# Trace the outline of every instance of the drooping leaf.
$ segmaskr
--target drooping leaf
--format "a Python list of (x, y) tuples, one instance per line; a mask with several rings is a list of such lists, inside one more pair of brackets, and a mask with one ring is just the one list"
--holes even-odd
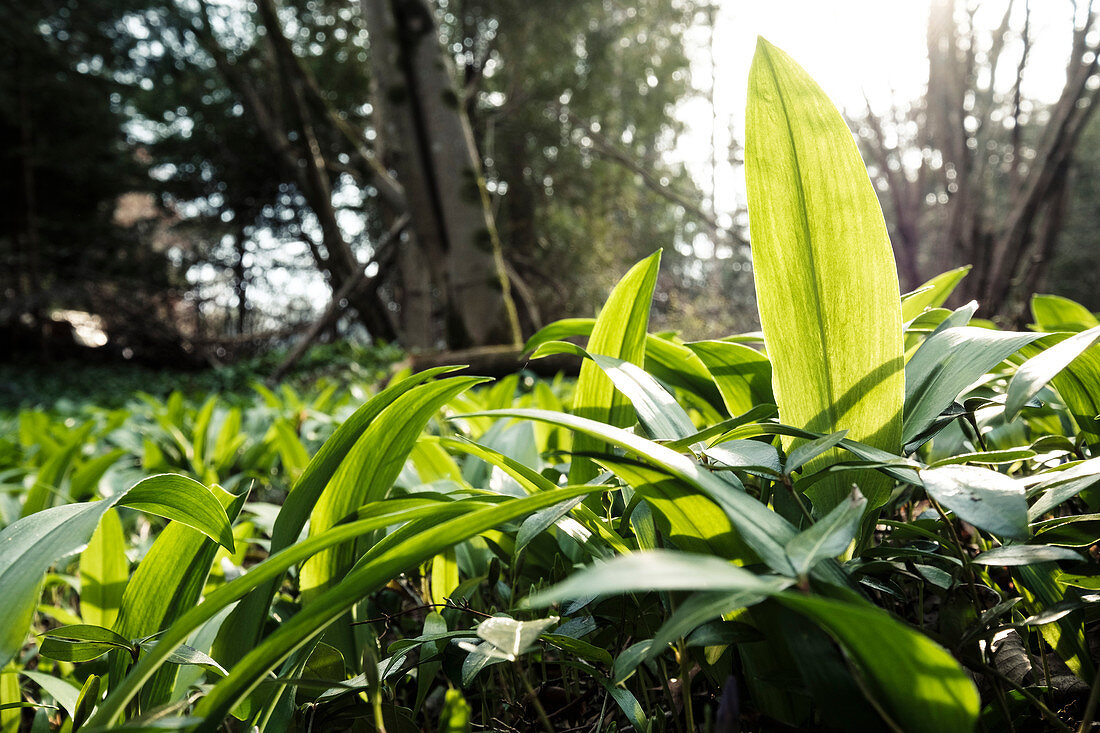
[(785, 592), (777, 597), (781, 603), (809, 617), (832, 636), (855, 662), (867, 688), (866, 694), (872, 695), (897, 728), (908, 733), (968, 733), (974, 729), (980, 707), (979, 693), (970, 678), (949, 653), (926, 636), (891, 617), (888, 613), (869, 605), (854, 605), (820, 597)]
[(772, 390), (772, 367), (767, 356), (745, 345), (723, 341), (711, 341), (692, 342), (686, 345), (702, 362), (712, 377), (720, 392), (727, 411), (732, 415), (741, 415), (757, 405), (773, 403), (775, 399)]
[(1082, 559), (1079, 553), (1069, 548), (1045, 545), (1014, 544), (998, 547), (978, 554), (972, 561), (979, 564), (998, 566), (1017, 566), (1056, 561), (1078, 561)]
[(544, 607), (558, 601), (594, 595), (607, 595), (658, 590), (745, 591), (766, 594), (777, 592), (791, 583), (790, 579), (761, 576), (712, 556), (661, 550), (651, 550), (618, 557), (575, 573), (564, 581), (531, 596), (524, 603), (525, 607), (533, 608)]
[(1016, 539), (1025, 539), (1031, 535), (1028, 528), (1026, 495), (1024, 488), (1013, 478), (992, 470), (973, 466), (945, 466), (921, 471), (921, 478), (928, 495), (953, 512), (961, 519), (1001, 537)]
[[(851, 438), (890, 452), (899, 452), (904, 383), (900, 296), (893, 255), (878, 200), (847, 124), (817, 84), (787, 55), (760, 38), (750, 73), (746, 129), (745, 162), (754, 271), (761, 321), (773, 373), (773, 386), (782, 422), (825, 434), (848, 429)], [(816, 508), (826, 514), (849, 494), (844, 481), (831, 477), (809, 489)], [(881, 505), (889, 494), (889, 480), (870, 471), (857, 479), (872, 507)], [(809, 468), (812, 473), (838, 460), (835, 450), (816, 459)]]
[(906, 444), (922, 433), (959, 395), (961, 391), (1009, 356), (1043, 335), (1035, 333), (1002, 332), (981, 328), (963, 326), (939, 329), (927, 338), (905, 366), (905, 411), (903, 439)]
[(120, 500), (119, 504), (172, 520), (197, 530), (234, 553), (234, 541), (232, 529), (224, 508), (207, 488), (195, 480), (176, 474), (161, 474), (138, 481)]
[(618, 390), (630, 400), (641, 423), (651, 438), (669, 440), (684, 438), (695, 433), (696, 429), (687, 413), (657, 381), (640, 367), (628, 361), (598, 354), (593, 354), (573, 344), (555, 341), (543, 344), (533, 353), (531, 358), (560, 353), (572, 353), (593, 361), (599, 366)]
[(1092, 328), (1074, 335), (1047, 349), (1037, 356), (1030, 358), (1016, 372), (1009, 384), (1005, 404), (1005, 420), (1013, 420), (1027, 402), (1054, 378), (1100, 339), (1100, 325)]

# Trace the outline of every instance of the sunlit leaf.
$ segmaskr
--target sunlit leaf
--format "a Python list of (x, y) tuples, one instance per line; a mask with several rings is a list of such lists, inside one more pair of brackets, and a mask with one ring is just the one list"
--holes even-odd
[[(745, 162), (754, 271), (762, 327), (773, 370), (773, 386), (782, 422), (824, 434), (848, 429), (851, 438), (890, 452), (899, 451), (904, 383), (901, 309), (897, 276), (889, 238), (876, 195), (847, 124), (819, 86), (788, 56), (762, 39), (758, 43), (750, 75), (746, 128)], [(825, 513), (844, 500), (849, 491), (845, 481), (832, 476), (809, 489), (817, 511)], [(873, 507), (883, 504), (889, 492), (889, 480), (870, 471), (856, 479)], [(817, 458), (807, 469), (812, 473), (838, 460), (835, 450)]]

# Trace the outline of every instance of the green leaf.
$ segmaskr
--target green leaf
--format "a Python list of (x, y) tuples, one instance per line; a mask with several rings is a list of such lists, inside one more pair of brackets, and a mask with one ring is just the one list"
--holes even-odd
[(19, 674), (30, 679), (37, 684), (48, 694), (69, 714), (70, 718), (75, 716), (81, 689), (67, 681), (39, 671), (20, 670)]
[(82, 619), (87, 623), (102, 626), (111, 626), (117, 616), (124, 589), (129, 577), (129, 563), (125, 554), (126, 542), (118, 513), (112, 509), (105, 513), (85, 549), (81, 554), (79, 565), (81, 582), (80, 611)]
[(866, 685), (866, 694), (883, 709), (898, 729), (911, 733), (969, 733), (974, 730), (980, 707), (979, 693), (970, 678), (948, 652), (924, 635), (896, 620), (884, 611), (869, 605), (854, 605), (814, 596), (786, 593), (776, 597), (781, 603), (810, 618), (834, 638), (854, 662)]
[(910, 293), (901, 296), (902, 319), (906, 322), (911, 321), (927, 309), (941, 306), (951, 294), (957, 285), (970, 271), (971, 266), (967, 265), (937, 275)]
[[(218, 544), (206, 535), (184, 524), (170, 523), (157, 537), (129, 580), (124, 591), (114, 629), (129, 639), (148, 637), (162, 631), (199, 601), (218, 550)], [(178, 673), (176, 667), (166, 667), (143, 689), (143, 702), (146, 707), (154, 707), (169, 701)], [(245, 502), (246, 494), (234, 495), (215, 485), (210, 493), (225, 516), (236, 518)], [(113, 654), (108, 674), (112, 689), (130, 666), (130, 659)]]
[(1030, 489), (1028, 494), (1041, 496), (1028, 510), (1028, 519), (1035, 521), (1056, 507), (1100, 481), (1100, 456), (1076, 464), (1068, 468), (1043, 474), (1051, 476)]
[(805, 575), (818, 561), (843, 554), (856, 537), (867, 501), (857, 489), (853, 489), (847, 500), (839, 505), (812, 526), (791, 539), (788, 543), (786, 549), (792, 565), (798, 575)]
[(1047, 349), (1040, 354), (1027, 360), (1017, 371), (1008, 385), (1005, 406), (1005, 420), (1013, 420), (1027, 402), (1040, 391), (1043, 387), (1100, 339), (1100, 325), (1076, 334)]
[(920, 475), (928, 495), (953, 512), (961, 519), (1001, 537), (1016, 539), (1027, 539), (1029, 535), (1025, 489), (1013, 478), (992, 470), (971, 466), (946, 466), (922, 470)]
[(593, 361), (600, 367), (618, 390), (630, 400), (641, 423), (650, 437), (655, 439), (672, 440), (687, 437), (698, 431), (685, 411), (659, 382), (637, 365), (617, 358), (591, 353), (569, 342), (552, 341), (541, 345), (532, 355), (532, 359), (551, 354), (571, 353)]
[(1100, 541), (1100, 514), (1088, 514), (1054, 518), (1034, 525), (1036, 541), (1047, 544), (1075, 547), (1088, 547)]
[[(367, 428), (383, 410), (401, 396), (428, 380), (454, 370), (456, 367), (437, 367), (413, 375), (394, 383), (370, 399), (343, 422), (322, 446), (310, 462), (285, 499), (273, 526), (270, 552), (274, 554), (296, 542), (310, 517), (318, 499), (347, 455)], [(269, 608), (282, 576), (273, 579), (239, 604), (225, 624), (225, 628), (233, 629), (232, 633), (220, 634), (215, 643), (215, 652), (227, 665), (232, 665), (254, 646), (267, 619)], [(277, 408), (279, 399), (271, 394)], [(264, 390), (257, 386), (262, 395)]]
[(789, 475), (795, 471), (837, 445), (847, 437), (848, 430), (841, 430), (821, 438), (815, 439), (801, 444), (790, 451), (783, 472)]
[(1032, 314), (1039, 329), (1045, 331), (1065, 331), (1078, 332), (1098, 326), (1100, 322), (1093, 313), (1079, 303), (1060, 296), (1036, 294), (1032, 296), (1031, 307)]
[(44, 575), (51, 565), (62, 557), (78, 552), (86, 546), (101, 517), (111, 506), (110, 500), (87, 503), (65, 505), (42, 510), (15, 522), (0, 531), (0, 546), (5, 550), (0, 555), (0, 615), (0, 664), (6, 665), (20, 649), (31, 625), (39, 589)]
[[(195, 665), (218, 671), (224, 676), (229, 673), (212, 658), (208, 655), (192, 647), (181, 644), (169, 653), (165, 661), (169, 663), (181, 665)], [(142, 642), (141, 647), (143, 651), (148, 652), (156, 646), (156, 640)]]
[(740, 415), (760, 404), (772, 404), (775, 400), (772, 389), (772, 366), (767, 356), (745, 345), (723, 341), (710, 340), (685, 344), (701, 361), (717, 386), (726, 409), (732, 415)]
[(602, 664), (610, 668), (614, 662), (608, 651), (582, 640), (559, 634), (549, 634), (545, 633), (541, 636), (543, 641), (576, 657), (588, 661)]
[(558, 601), (583, 597), (663, 590), (745, 591), (766, 594), (774, 593), (791, 584), (791, 580), (785, 578), (763, 577), (712, 556), (661, 550), (651, 550), (618, 557), (576, 572), (564, 581), (528, 597), (522, 606), (529, 608), (545, 607)]
[[(656, 282), (661, 254), (660, 250), (633, 266), (614, 288), (596, 320), (587, 347), (588, 353), (609, 356), (639, 365), (643, 359), (653, 290)], [(617, 392), (612, 382), (594, 362), (584, 361), (575, 388), (572, 410), (575, 415), (624, 428), (634, 422), (633, 411), (625, 396)], [(570, 464), (569, 483), (581, 484), (596, 476), (597, 470), (590, 461), (579, 457)], [(604, 443), (590, 435), (574, 436), (573, 452), (585, 454), (604, 451)]]
[(130, 640), (109, 629), (89, 624), (82, 624), (58, 627), (39, 635), (49, 639), (66, 642), (98, 642), (129, 650), (133, 648)]
[(947, 457), (937, 461), (930, 466), (934, 468), (949, 465), (972, 463), (991, 465), (1009, 464), (1034, 458), (1037, 454), (1035, 450), (1024, 448), (1014, 448), (1001, 450), (965, 453)]
[(984, 565), (1001, 566), (1015, 566), (1030, 565), (1044, 562), (1065, 561), (1078, 561), (1083, 560), (1081, 554), (1069, 548), (1044, 545), (1013, 544), (995, 548), (979, 554), (971, 562)]
[(101, 685), (101, 677), (93, 674), (88, 676), (80, 692), (73, 716), (73, 730), (79, 730), (90, 714), (99, 700)]
[(597, 437), (632, 453), (700, 491), (721, 507), (747, 546), (772, 568), (780, 573), (792, 571), (784, 549), (787, 541), (797, 533), (790, 523), (752, 497), (704, 469), (691, 459), (665, 447), (621, 429), (576, 416), (541, 410), (513, 409), (493, 411), (479, 414), (521, 418), (548, 422)]
[[(384, 498), (401, 471), (411, 450), (430, 419), (445, 404), (474, 385), (488, 380), (480, 377), (455, 377), (417, 386), (404, 393), (383, 409), (364, 431), (336, 470), (328, 486), (320, 496), (310, 516), (310, 536), (314, 536), (333, 526), (361, 506)], [(345, 575), (354, 562), (354, 550), (349, 546), (323, 551), (305, 563), (300, 572), (300, 587), (307, 599)]]
[(208, 488), (194, 480), (177, 474), (160, 474), (139, 481), (119, 500), (118, 504), (176, 521), (200, 532), (224, 547), (232, 553), (235, 549), (232, 527), (224, 509)]
[[(746, 128), (745, 162), (754, 271), (762, 327), (773, 370), (773, 386), (782, 422), (825, 434), (847, 429), (851, 438), (889, 452), (899, 452), (904, 383), (900, 296), (893, 255), (878, 200), (847, 124), (817, 84), (787, 55), (760, 38), (750, 73)], [(848, 495), (847, 482), (831, 476), (810, 489), (810, 495), (821, 514), (829, 511)], [(883, 504), (890, 493), (890, 481), (881, 475), (869, 471), (856, 479), (873, 507)], [(812, 461), (811, 473), (839, 460), (835, 450)]]
[(772, 444), (754, 440), (730, 440), (719, 445), (708, 447), (703, 450), (704, 455), (730, 468), (741, 469), (748, 473), (758, 472), (762, 469), (765, 475), (772, 478), (779, 477), (782, 469), (779, 455), (777, 449)]
[(922, 433), (959, 395), (961, 391), (969, 386), (1006, 358), (1043, 335), (1031, 333), (1001, 332), (983, 328), (960, 326), (936, 331), (924, 341), (905, 367), (905, 420), (903, 437), (906, 444)]
[(750, 548), (738, 537), (726, 512), (710, 498), (669, 473), (638, 461), (607, 457), (599, 459), (600, 464), (617, 475), (645, 499), (662, 521), (664, 536), (677, 548), (684, 551), (713, 555), (728, 560), (738, 560), (745, 563), (754, 562), (755, 556)]

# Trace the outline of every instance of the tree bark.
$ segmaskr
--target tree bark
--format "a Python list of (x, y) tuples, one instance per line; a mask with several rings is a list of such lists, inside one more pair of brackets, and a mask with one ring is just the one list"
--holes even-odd
[[(393, 168), (405, 191), (414, 231), (406, 245), (412, 251), (402, 254), (405, 319), (418, 329), (408, 335), (421, 347), (442, 340), (455, 347), (520, 341), (521, 336), (500, 246), (480, 169), (480, 161), (447, 56), (441, 47), (432, 10), (423, 0), (361, 0), (370, 39), (372, 70), (376, 86), (374, 109), (385, 137), (387, 164)], [(433, 324), (430, 334), (421, 333), (427, 313), (434, 307), (433, 294), (441, 313), (442, 333)], [(426, 289), (423, 268), (428, 268), (432, 290)]]

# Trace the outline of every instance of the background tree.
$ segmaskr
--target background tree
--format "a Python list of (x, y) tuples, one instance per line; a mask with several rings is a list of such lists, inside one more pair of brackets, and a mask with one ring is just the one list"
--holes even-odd
[(24, 337), (44, 349), (52, 331), (62, 327), (50, 318), (57, 309), (91, 311), (103, 319), (103, 326), (124, 344), (133, 313), (166, 318), (178, 293), (171, 288), (179, 283), (162, 252), (150, 246), (136, 224), (147, 217), (129, 217), (129, 226), (120, 226), (116, 213), (120, 196), (144, 184), (145, 160), (127, 141), (120, 102), (127, 88), (109, 74), (119, 51), (102, 32), (101, 24), (117, 10), (120, 4), (88, 1), (76, 12), (65, 2), (5, 5), (0, 11), (0, 141), (0, 202), (0, 327), (13, 350)]
[(1048, 106), (1025, 98), (1021, 92), (1034, 40), (1030, 4), (1013, 0), (1001, 4), (1000, 20), (992, 31), (984, 30), (979, 17), (993, 8), (990, 3), (933, 0), (928, 24), (929, 80), (924, 100), (880, 116), (869, 111), (859, 125), (884, 202), (904, 287), (913, 287), (946, 267), (971, 263), (975, 268), (957, 293), (962, 297), (979, 299), (987, 313), (1011, 320), (1021, 319), (1026, 295), (1042, 285), (1063, 224), (1070, 169), (1082, 135), (1097, 100), (1097, 52), (1100, 48), (1092, 2), (1072, 2), (1073, 21), (1064, 83), (1057, 100)]

